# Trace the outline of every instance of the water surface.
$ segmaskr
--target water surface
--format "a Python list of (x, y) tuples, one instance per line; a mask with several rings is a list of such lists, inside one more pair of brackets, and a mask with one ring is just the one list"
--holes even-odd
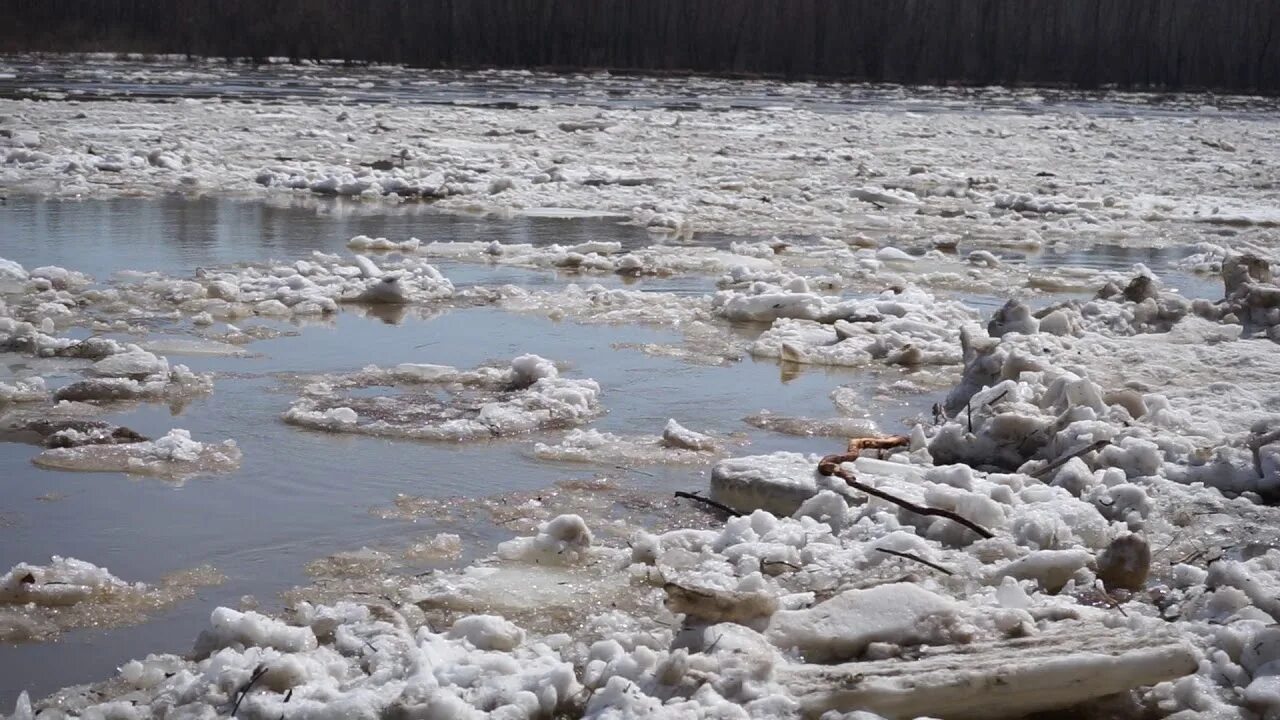
[[(296, 396), (295, 375), (356, 370), (369, 363), (430, 362), (467, 367), (531, 352), (569, 364), (567, 374), (599, 380), (607, 413), (592, 426), (619, 434), (657, 434), (670, 417), (698, 430), (743, 437), (742, 454), (787, 449), (826, 453), (840, 444), (836, 440), (790, 437), (752, 429), (740, 419), (764, 409), (793, 415), (833, 416), (830, 391), (843, 383), (864, 383), (867, 413), (893, 429), (903, 417), (928, 411), (932, 395), (873, 401), (868, 374), (838, 369), (781, 367), (747, 359), (728, 368), (697, 366), (613, 346), (619, 343), (679, 343), (682, 337), (667, 328), (583, 325), (485, 308), (467, 308), (438, 313), (412, 310), (400, 316), (346, 310), (327, 320), (279, 326), (290, 334), (249, 345), (247, 357), (169, 356), (171, 360), (216, 375), (215, 392), (181, 407), (145, 403), (105, 416), (154, 437), (180, 426), (202, 440), (236, 439), (244, 453), (243, 467), (235, 473), (174, 483), (147, 478), (41, 470), (29, 462), (37, 447), (0, 443), (0, 486), (8, 527), (0, 527), (0, 567), (66, 554), (103, 565), (126, 580), (153, 582), (170, 572), (210, 563), (230, 578), (139, 628), (74, 631), (52, 644), (0, 646), (0, 706), (8, 706), (23, 688), (40, 695), (69, 684), (101, 679), (129, 658), (155, 651), (185, 652), (212, 608), (252, 594), (271, 609), (278, 593), (308, 581), (305, 564), (328, 554), (371, 546), (394, 550), (439, 527), (430, 519), (414, 523), (379, 518), (370, 508), (389, 506), (398, 494), (434, 497), (474, 497), (545, 488), (565, 479), (611, 476), (654, 495), (705, 488), (709, 467), (629, 468), (538, 462), (529, 453), (535, 440), (558, 441), (560, 432), (470, 444), (426, 443), (303, 431), (283, 424), (278, 417)], [(493, 240), (542, 244), (614, 239), (632, 246), (650, 241), (644, 230), (601, 219), (516, 218), (508, 220), (462, 217), (421, 208), (395, 213), (368, 213), (342, 202), (262, 202), (174, 197), (57, 202), (15, 197), (0, 209), (0, 255), (32, 267), (51, 263), (87, 272), (102, 282), (121, 270), (154, 270), (186, 277), (195, 267), (303, 257), (313, 250), (340, 252), (353, 234), (432, 240)], [(444, 264), (442, 268), (456, 283), (559, 287), (574, 279), (620, 283), (621, 279), (469, 264)], [(0, 356), (0, 378), (32, 368), (56, 387), (79, 378), (75, 369), (15, 355)], [(711, 277), (641, 280), (635, 288), (700, 293), (713, 288)], [(471, 554), (511, 535), (500, 527), (478, 526), (463, 533)]]

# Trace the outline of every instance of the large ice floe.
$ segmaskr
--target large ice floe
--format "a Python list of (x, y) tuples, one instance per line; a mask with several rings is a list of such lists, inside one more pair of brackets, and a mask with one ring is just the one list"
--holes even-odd
[[(152, 105), (110, 98), (86, 105), (25, 99), (0, 99), (8, 135), (0, 138), (0, 184), (69, 197), (180, 191), (342, 196), (389, 204), (428, 198), (438, 207), (466, 212), (617, 215), (660, 233), (720, 232), (964, 238), (975, 249), (1082, 244), (1100, 236), (1119, 244), (1162, 245), (1172, 241), (1198, 242), (1213, 232), (1231, 242), (1262, 238), (1280, 222), (1270, 176), (1278, 155), (1269, 140), (1276, 130), (1275, 113), (1262, 109), (1241, 113), (1162, 113), (1140, 100), (1121, 113), (1089, 112), (1088, 103), (1047, 103), (1033, 94), (1015, 108), (983, 108), (958, 91), (940, 91), (945, 112), (910, 112), (911, 101), (850, 107), (843, 97), (824, 107), (798, 105), (795, 87), (717, 86), (710, 93), (768, 93), (782, 104), (740, 108), (730, 101), (676, 109), (578, 106), (557, 103), (519, 108), (362, 104), (321, 94), (247, 106), (206, 97)], [(374, 251), (405, 242), (371, 239), (356, 244)], [(798, 85), (801, 95), (822, 89)]]
[[(602, 412), (599, 402), (600, 386), (593, 380), (563, 378), (553, 363), (536, 355), (524, 355), (514, 358), (507, 367), (483, 367), (467, 370), (441, 365), (403, 364), (390, 368), (371, 366), (352, 374), (326, 376), (305, 386), (303, 396), (282, 415), (286, 423), (316, 430), (429, 440), (476, 440), (581, 424)], [(391, 387), (401, 391), (395, 396), (342, 395), (343, 388)]]
[(0, 641), (10, 643), (52, 640), (63, 632), (82, 627), (103, 627), (132, 625), (142, 622), (149, 616), (193, 596), (197, 587), (222, 583), (223, 577), (212, 568), (204, 567), (172, 574), (156, 584), (129, 583), (113, 575), (106, 569), (78, 559), (54, 556), (47, 565), (20, 563), (0, 577)]
[(409, 256), (382, 259), (378, 262), (359, 254), (347, 258), (334, 254), (314, 252), (305, 259), (253, 264), (238, 267), (199, 269), (191, 279), (172, 278), (152, 273), (136, 273), (127, 278), (131, 281), (116, 290), (119, 298), (136, 305), (173, 309), (214, 320), (230, 321), (255, 316), (280, 319), (322, 316), (336, 312), (342, 304), (371, 306), (423, 304), (446, 299), (454, 294), (454, 285), (426, 260)]

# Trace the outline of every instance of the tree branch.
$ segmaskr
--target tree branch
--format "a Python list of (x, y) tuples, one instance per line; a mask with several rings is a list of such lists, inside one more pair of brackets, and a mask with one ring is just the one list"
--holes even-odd
[(892, 436), (881, 438), (862, 438), (849, 441), (848, 453), (834, 454), (822, 458), (818, 466), (818, 472), (823, 475), (839, 477), (854, 489), (894, 504), (916, 514), (946, 518), (967, 528), (985, 539), (994, 538), (994, 533), (951, 511), (919, 505), (858, 481), (853, 473), (843, 468), (842, 463), (856, 461), (862, 449), (884, 449), (907, 445), (911, 440), (905, 436)]
[(677, 498), (683, 498), (693, 500), (714, 508), (734, 517), (742, 516), (745, 514), (728, 506), (697, 494), (680, 491), (676, 491), (673, 495)]
[(879, 552), (913, 561), (919, 563), (950, 576), (955, 573), (942, 566), (910, 553), (896, 551), (884, 548), (875, 548), (875, 550)]

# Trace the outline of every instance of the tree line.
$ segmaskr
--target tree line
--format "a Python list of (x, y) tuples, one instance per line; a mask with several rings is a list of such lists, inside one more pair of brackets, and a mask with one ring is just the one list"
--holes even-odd
[(598, 69), (840, 79), (913, 84), (1018, 84), (1166, 89), (1207, 89), (1280, 94), (1280, 0), (0, 0), (0, 51), (129, 52), (257, 59), (272, 57), (399, 63), (420, 67)]

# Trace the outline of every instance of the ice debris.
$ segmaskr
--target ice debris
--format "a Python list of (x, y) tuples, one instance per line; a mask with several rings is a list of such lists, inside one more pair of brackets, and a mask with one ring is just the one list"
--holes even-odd
[(526, 639), (521, 629), (497, 616), (462, 617), (444, 632), (434, 632), (428, 627), (410, 628), (395, 608), (342, 602), (331, 606), (302, 603), (288, 622), (224, 607), (216, 608), (191, 660), (172, 655), (154, 655), (122, 665), (108, 695), (91, 691), (65, 696), (58, 709), (79, 716), (115, 716), (125, 708), (164, 706), (170, 716), (213, 717), (235, 706), (242, 717), (317, 716), (366, 717), (388, 716), (470, 718), (494, 717), (535, 720), (571, 709), (581, 687), (570, 664), (544, 642)]

